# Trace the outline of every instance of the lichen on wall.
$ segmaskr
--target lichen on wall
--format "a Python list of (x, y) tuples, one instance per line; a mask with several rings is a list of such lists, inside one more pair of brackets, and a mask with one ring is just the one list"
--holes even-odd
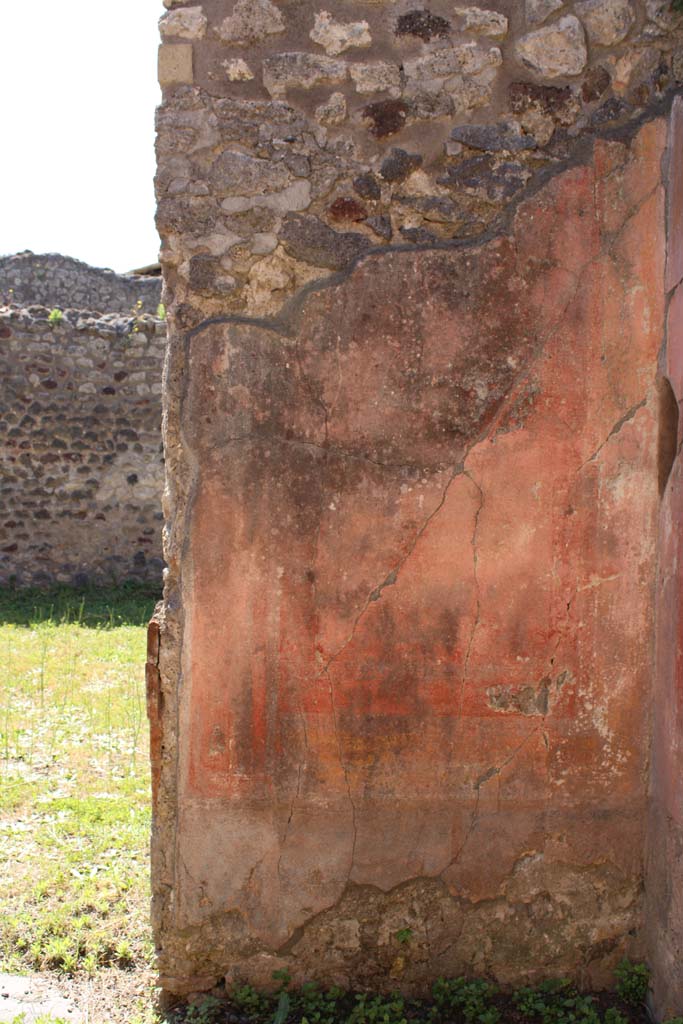
[[(274, 967), (287, 967), (294, 979), (420, 991), (437, 975), (482, 972), (507, 983), (569, 973), (588, 984), (604, 984), (624, 952), (642, 953), (642, 893), (654, 632), (653, 594), (657, 544), (658, 355), (664, 332), (664, 160), (669, 99), (682, 72), (680, 19), (657, 0), (531, 0), (479, 6), (380, 0), (346, 3), (166, 0), (159, 68), (165, 98), (158, 114), (158, 220), (171, 332), (165, 394), (167, 584), (164, 607), (154, 628), (154, 918), (162, 986), (175, 993), (209, 989), (224, 979), (268, 983)], [(394, 935), (407, 926), (415, 938), (410, 957), (401, 956)]]

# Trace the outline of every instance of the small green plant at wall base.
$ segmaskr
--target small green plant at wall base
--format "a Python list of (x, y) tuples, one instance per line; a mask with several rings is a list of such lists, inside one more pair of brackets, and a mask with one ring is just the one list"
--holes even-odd
[(309, 1024), (333, 1024), (338, 1018), (338, 1003), (344, 994), (341, 989), (334, 987), (327, 990), (321, 990), (316, 983), (310, 982), (303, 985), (300, 991), (292, 994), (292, 1004), (297, 1013), (301, 1015), (301, 1024), (305, 1021)]
[(223, 1005), (221, 1001), (213, 996), (206, 996), (200, 1001), (189, 1006), (185, 1019), (186, 1022), (192, 1022), (192, 1024), (214, 1024), (218, 1019), (219, 1012)]
[(166, 319), (166, 308), (163, 303), (159, 303), (156, 313), (158, 319), (165, 321)]
[(491, 1001), (497, 990), (485, 980), (468, 980), (461, 977), (453, 979), (439, 979), (433, 984), (432, 993), (434, 1004), (431, 1017), (437, 1020), (449, 1020), (453, 1015), (462, 1016), (467, 1024), (496, 1024), (500, 1017), (500, 1013)]
[(358, 993), (356, 997), (356, 1004), (347, 1018), (348, 1024), (407, 1024), (404, 1001), (397, 993), (388, 999), (380, 995), (374, 995), (367, 993)]
[(49, 324), (58, 324), (62, 322), (63, 318), (63, 312), (57, 308), (53, 308), (49, 314), (48, 319)]
[(616, 990), (618, 995), (627, 1003), (633, 1006), (643, 1004), (647, 996), (649, 985), (649, 969), (645, 963), (634, 963), (624, 958), (614, 972), (617, 980)]
[(228, 993), (228, 998), (233, 1005), (244, 1013), (254, 1017), (256, 1019), (261, 1019), (269, 1012), (271, 1004), (271, 1000), (266, 996), (256, 991), (251, 985), (246, 984), (244, 985), (236, 985), (231, 988)]
[(628, 1024), (628, 1020), (620, 1011), (613, 1007), (609, 1007), (605, 1012), (604, 1017), (604, 1024)]
[[(513, 997), (514, 1004), (525, 1019), (531, 1022), (537, 1021), (541, 1024), (600, 1024), (600, 1017), (596, 1008), (594, 999), (590, 996), (580, 994), (568, 980), (557, 979), (548, 981), (535, 988), (525, 987), (518, 990)], [(605, 1024), (620, 1024), (615, 1018)]]
[(397, 941), (400, 945), (407, 945), (412, 937), (412, 928), (402, 928), (395, 933), (395, 937)]

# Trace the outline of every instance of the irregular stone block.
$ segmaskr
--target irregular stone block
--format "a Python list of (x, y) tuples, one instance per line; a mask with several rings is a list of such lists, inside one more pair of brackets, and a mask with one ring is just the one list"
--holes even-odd
[(316, 120), (325, 125), (337, 125), (343, 123), (347, 116), (347, 105), (345, 97), (343, 93), (337, 92), (332, 94), (328, 100), (316, 108), (315, 113)]
[(240, 194), (246, 196), (258, 196), (283, 190), (292, 180), (291, 174), (284, 162), (277, 163), (273, 161), (253, 157), (239, 151), (226, 150), (217, 157), (211, 168), (211, 182), (216, 195)]
[(363, 111), (363, 117), (369, 124), (369, 132), (377, 138), (383, 138), (401, 131), (405, 124), (409, 110), (407, 103), (398, 99), (382, 101), (367, 105)]
[(340, 84), (348, 78), (348, 67), (345, 62), (326, 57), (300, 52), (288, 52), (266, 58), (263, 62), (263, 84), (272, 97), (284, 96), (288, 88), (300, 88), (309, 89), (322, 84)]
[(201, 6), (172, 10), (159, 21), (160, 32), (163, 38), (176, 37), (191, 40), (199, 40), (206, 34), (207, 20)]
[(564, 5), (564, 0), (526, 0), (525, 10), (526, 16), (526, 20), (529, 25), (534, 25), (542, 23), (546, 18), (560, 9)]
[(497, 125), (472, 125), (458, 126), (452, 129), (451, 138), (464, 144), (471, 148), (493, 152), (506, 151), (513, 152), (534, 149), (537, 144), (533, 138), (522, 133), (519, 125), (512, 123), (505, 123)]
[(348, 49), (358, 47), (367, 47), (373, 42), (369, 30), (369, 26), (366, 21), (347, 23), (336, 22), (328, 11), (321, 11), (316, 14), (314, 26), (309, 35), (314, 42), (323, 47), (329, 56), (337, 56)]
[(372, 62), (374, 63), (351, 64), (349, 70), (351, 78), (355, 85), (356, 91), (360, 93), (368, 93), (388, 91), (397, 97), (400, 93), (401, 85), (400, 71), (399, 66), (385, 62)]
[(216, 31), (222, 41), (236, 45), (243, 45), (261, 40), (269, 36), (281, 33), (285, 28), (284, 18), (278, 7), (269, 0), (237, 0), (231, 15), (224, 19)]
[(304, 216), (296, 213), (287, 216), (284, 221), (281, 236), (282, 243), (286, 251), (296, 259), (333, 270), (341, 270), (372, 245), (368, 236), (353, 232), (341, 233), (333, 230), (313, 216)]
[(161, 87), (183, 84), (191, 84), (193, 80), (193, 55), (192, 46), (188, 44), (176, 44), (164, 43), (159, 47), (158, 58), (158, 80)]
[(422, 158), (421, 154), (411, 154), (400, 148), (393, 148), (390, 153), (382, 162), (379, 173), (385, 181), (392, 183), (402, 182), (422, 165)]
[(328, 213), (332, 220), (337, 221), (345, 221), (360, 222), (366, 219), (368, 212), (365, 206), (352, 197), (344, 196), (336, 199), (328, 208)]
[(425, 9), (418, 9), (398, 16), (396, 27), (396, 34), (400, 36), (407, 35), (413, 35), (427, 42), (434, 38), (446, 37), (450, 30), (450, 23), (443, 17), (436, 15)]
[(575, 7), (577, 13), (582, 20), (591, 43), (603, 46), (611, 46), (621, 41), (627, 35), (635, 20), (635, 14), (630, 0), (579, 0)]
[(463, 21), (462, 26), (463, 30), (490, 37), (501, 41), (508, 33), (508, 20), (506, 16), (498, 12), (476, 7), (455, 7), (455, 12)]
[(236, 58), (222, 62), (225, 68), (227, 77), (231, 81), (248, 81), (254, 79), (254, 75), (248, 64), (242, 58)]
[(514, 51), (518, 61), (544, 78), (572, 77), (580, 74), (587, 64), (587, 52), (583, 28), (577, 18), (572, 15), (567, 15), (556, 22), (530, 33), (518, 40)]
[(362, 197), (367, 199), (376, 200), (381, 199), (381, 190), (374, 175), (368, 172), (356, 178), (353, 183), (354, 190)]

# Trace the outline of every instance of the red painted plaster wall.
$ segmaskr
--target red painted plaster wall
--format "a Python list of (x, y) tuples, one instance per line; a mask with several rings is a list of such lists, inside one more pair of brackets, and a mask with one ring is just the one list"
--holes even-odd
[[(488, 972), (503, 981), (571, 972), (590, 982), (604, 982), (640, 925), (653, 655), (660, 415), (657, 363), (664, 327), (664, 193), (660, 174), (667, 126), (654, 120), (630, 142), (598, 141), (588, 162), (563, 172), (519, 207), (508, 233), (481, 245), (372, 254), (351, 271), (309, 292), (277, 323), (210, 320), (189, 335), (181, 430), (193, 475), (182, 569), (184, 607), (177, 827), (165, 985), (175, 991), (209, 985), (228, 970), (257, 983), (285, 963), (295, 977), (419, 988), (441, 973)], [(401, 958), (390, 937), (401, 927), (412, 928), (411, 956)]]

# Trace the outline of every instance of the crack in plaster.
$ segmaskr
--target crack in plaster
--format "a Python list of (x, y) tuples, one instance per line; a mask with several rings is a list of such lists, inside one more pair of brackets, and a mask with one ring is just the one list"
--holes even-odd
[(477, 538), (481, 513), (485, 503), (484, 492), (480, 484), (474, 479), (469, 471), (465, 470), (464, 474), (476, 488), (479, 496), (479, 503), (475, 513), (471, 541), (473, 565), (473, 575), (476, 597), (475, 616), (470, 634), (463, 666), (458, 721), (461, 720), (470, 661), (476, 635), (481, 619), (481, 592), (478, 574), (478, 559)]
[(469, 826), (464, 838), (457, 852), (437, 876), (441, 878), (445, 872), (457, 865), (479, 821), (479, 811), (480, 795), (482, 787), (493, 778), (498, 778), (503, 770), (512, 763), (512, 762), (531, 739), (542, 730), (542, 725), (536, 725), (500, 765), (493, 766), (485, 771), (474, 783), (475, 801)]
[(591, 462), (595, 461), (602, 450), (611, 439), (618, 434), (625, 425), (636, 416), (637, 412), (647, 404), (647, 399), (645, 396), (641, 401), (634, 405), (616, 421), (605, 438), (591, 456), (582, 463), (577, 470), (577, 476)]

